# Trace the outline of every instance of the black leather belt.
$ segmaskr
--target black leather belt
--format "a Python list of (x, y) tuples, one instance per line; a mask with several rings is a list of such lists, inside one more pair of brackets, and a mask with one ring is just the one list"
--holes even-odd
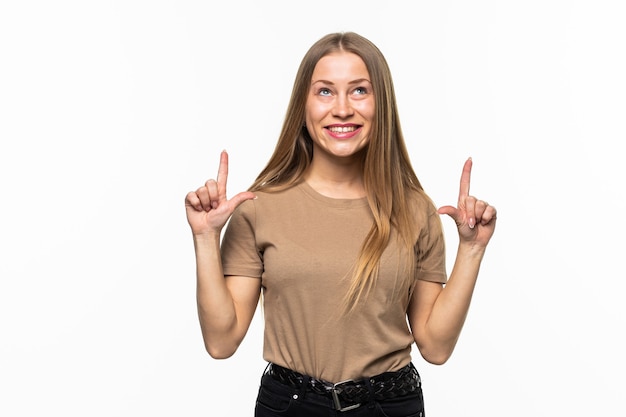
[(379, 401), (405, 396), (418, 391), (421, 386), (421, 378), (412, 363), (395, 372), (386, 372), (373, 377), (356, 380), (350, 380), (337, 383), (332, 383), (307, 376), (272, 363), (268, 367), (266, 373), (278, 381), (294, 388), (301, 388), (305, 382), (307, 391), (326, 396), (333, 400), (334, 408), (339, 411), (347, 411), (358, 407), (372, 400)]

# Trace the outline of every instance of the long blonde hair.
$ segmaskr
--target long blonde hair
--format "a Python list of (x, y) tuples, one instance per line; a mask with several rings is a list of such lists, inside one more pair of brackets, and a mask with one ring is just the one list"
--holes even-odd
[(369, 293), (376, 281), (381, 257), (390, 240), (392, 227), (396, 229), (401, 247), (406, 248), (406, 278), (403, 287), (411, 288), (415, 264), (414, 245), (415, 220), (411, 213), (411, 198), (416, 192), (423, 195), (423, 189), (411, 165), (400, 124), (392, 78), (387, 62), (380, 50), (369, 40), (353, 32), (328, 34), (312, 45), (302, 60), (296, 76), (286, 115), (276, 147), (266, 166), (251, 186), (249, 191), (279, 191), (290, 187), (300, 182), (312, 159), (312, 141), (304, 124), (306, 102), (314, 69), (318, 61), (323, 57), (337, 51), (351, 52), (361, 57), (367, 67), (373, 87), (375, 99), (375, 115), (370, 138), (363, 160), (364, 180), (368, 203), (374, 219), (372, 226), (364, 241), (357, 261), (353, 270), (353, 276), (349, 290), (345, 297), (345, 306), (349, 312)]

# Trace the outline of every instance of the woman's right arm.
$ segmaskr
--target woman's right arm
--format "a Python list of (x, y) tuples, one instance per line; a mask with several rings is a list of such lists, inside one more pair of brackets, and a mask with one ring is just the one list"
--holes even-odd
[(260, 280), (237, 276), (224, 276), (221, 263), (220, 244), (221, 230), (237, 207), (245, 201), (256, 197), (250, 192), (239, 193), (229, 200), (225, 197), (228, 172), (228, 155), (224, 150), (221, 155), (217, 180), (209, 180), (200, 188), (187, 194), (185, 201), (187, 219), (193, 235), (196, 261), (198, 314), (205, 346), (210, 356), (220, 359), (230, 357), (237, 349), (249, 327), (259, 299), (261, 286)]

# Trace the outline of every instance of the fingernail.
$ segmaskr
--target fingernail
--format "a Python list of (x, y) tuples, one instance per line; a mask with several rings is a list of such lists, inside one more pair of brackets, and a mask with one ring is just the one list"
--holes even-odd
[(474, 218), (470, 218), (468, 222), (468, 224), (471, 230), (472, 229), (475, 227), (475, 222)]

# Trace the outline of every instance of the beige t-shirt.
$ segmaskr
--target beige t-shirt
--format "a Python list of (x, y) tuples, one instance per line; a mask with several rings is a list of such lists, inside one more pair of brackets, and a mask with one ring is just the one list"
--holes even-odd
[[(298, 185), (277, 193), (256, 192), (257, 199), (244, 202), (234, 213), (226, 229), (221, 247), (224, 275), (248, 276), (262, 280), (265, 322), (263, 356), (266, 360), (302, 373), (332, 382), (369, 376), (399, 369), (410, 361), (411, 346), (414, 340), (407, 323), (406, 314), (409, 298), (408, 292), (398, 290), (397, 282), (402, 278), (402, 252), (395, 243), (395, 232), (383, 255), (377, 285), (351, 316), (341, 315), (342, 299), (348, 288), (352, 269), (366, 235), (371, 227), (373, 219), (366, 199), (333, 199), (320, 194), (303, 181)], [(446, 283), (444, 242), (440, 218), (430, 200), (421, 197), (414, 213), (419, 219), (420, 228), (415, 233), (417, 260), (415, 279)]]

